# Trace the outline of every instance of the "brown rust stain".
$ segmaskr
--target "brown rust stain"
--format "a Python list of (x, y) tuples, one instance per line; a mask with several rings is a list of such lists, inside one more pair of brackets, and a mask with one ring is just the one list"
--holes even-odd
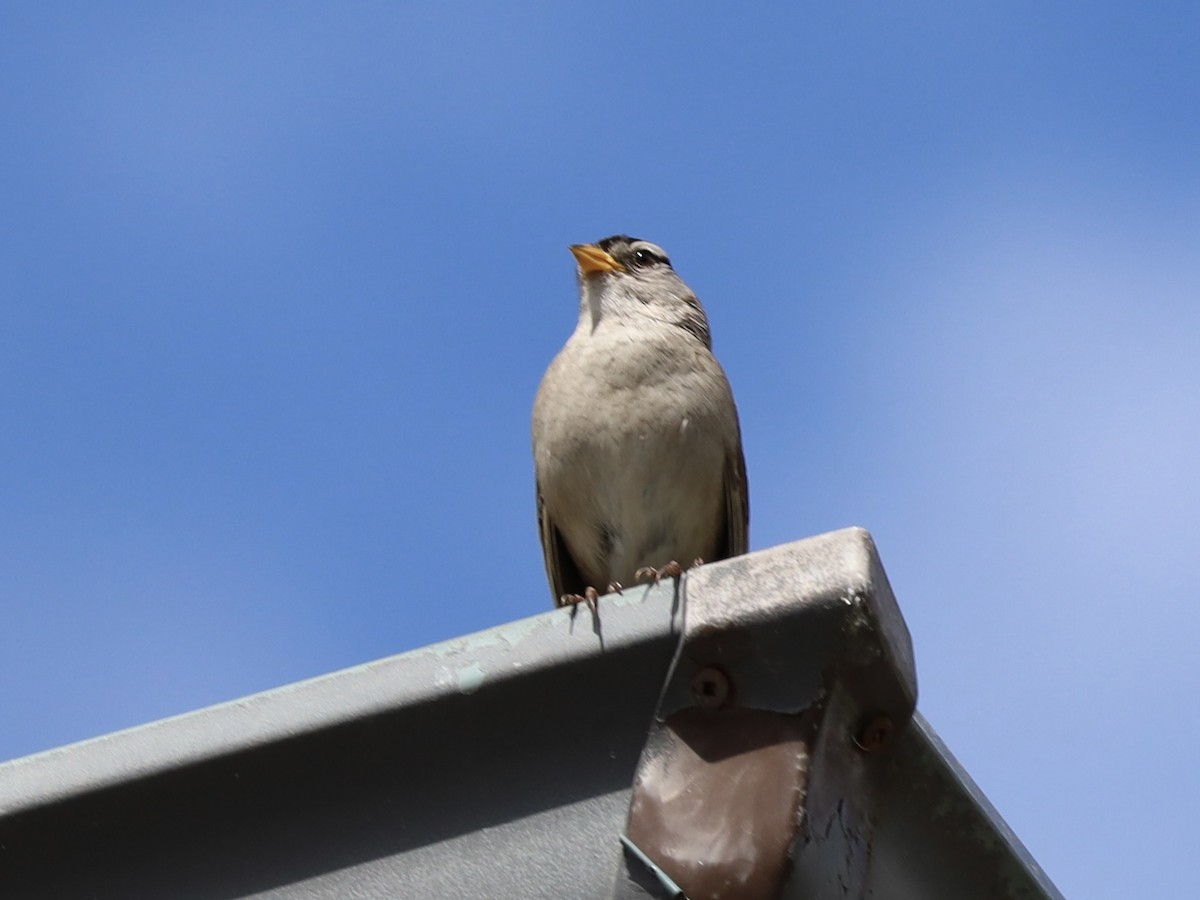
[(799, 824), (817, 715), (810, 713), (791, 714), (739, 708), (709, 710), (692, 707), (671, 715), (653, 738), (635, 784), (628, 831), (629, 838), (681, 886), (691, 900), (768, 900), (778, 895), (791, 871), (789, 852)]

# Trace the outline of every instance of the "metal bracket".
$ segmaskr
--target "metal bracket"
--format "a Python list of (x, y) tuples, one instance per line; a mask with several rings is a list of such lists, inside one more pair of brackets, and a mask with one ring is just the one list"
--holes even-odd
[(859, 897), (865, 894), (870, 856), (873, 808), (889, 769), (884, 762), (896, 736), (911, 720), (917, 696), (910, 637), (868, 532), (847, 528), (777, 550), (765, 551), (689, 572), (680, 586), (685, 611), (682, 637), (637, 769), (614, 898), (687, 896), (690, 900)]

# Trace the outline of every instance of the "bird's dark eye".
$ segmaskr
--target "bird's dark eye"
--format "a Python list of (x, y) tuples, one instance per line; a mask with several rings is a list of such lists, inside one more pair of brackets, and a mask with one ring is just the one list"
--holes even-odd
[(643, 267), (652, 265), (656, 263), (665, 261), (664, 259), (649, 249), (643, 248), (639, 248), (634, 251), (634, 260), (637, 265)]

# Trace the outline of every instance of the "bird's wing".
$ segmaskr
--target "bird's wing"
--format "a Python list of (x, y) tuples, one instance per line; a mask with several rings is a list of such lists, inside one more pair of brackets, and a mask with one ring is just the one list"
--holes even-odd
[(541, 491), (539, 487), (537, 499), (539, 529), (545, 564), (554, 603), (558, 605), (561, 597), (566, 594), (582, 594), (586, 588), (580, 570), (567, 548), (561, 534), (546, 510)]
[(740, 439), (726, 456), (724, 479), (725, 511), (724, 558), (741, 555), (748, 552), (749, 496), (745, 460)]

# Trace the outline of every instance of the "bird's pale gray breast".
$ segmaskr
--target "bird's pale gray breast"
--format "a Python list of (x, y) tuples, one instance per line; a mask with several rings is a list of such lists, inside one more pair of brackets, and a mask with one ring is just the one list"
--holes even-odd
[(677, 326), (645, 321), (630, 326), (615, 325), (573, 335), (546, 373), (534, 406), (537, 480), (546, 512), (562, 533), (586, 581), (601, 588), (610, 581), (629, 581), (638, 567), (713, 557), (724, 519), (724, 478), (729, 454), (739, 453), (736, 412), (725, 375), (707, 348), (689, 336), (682, 340)]

